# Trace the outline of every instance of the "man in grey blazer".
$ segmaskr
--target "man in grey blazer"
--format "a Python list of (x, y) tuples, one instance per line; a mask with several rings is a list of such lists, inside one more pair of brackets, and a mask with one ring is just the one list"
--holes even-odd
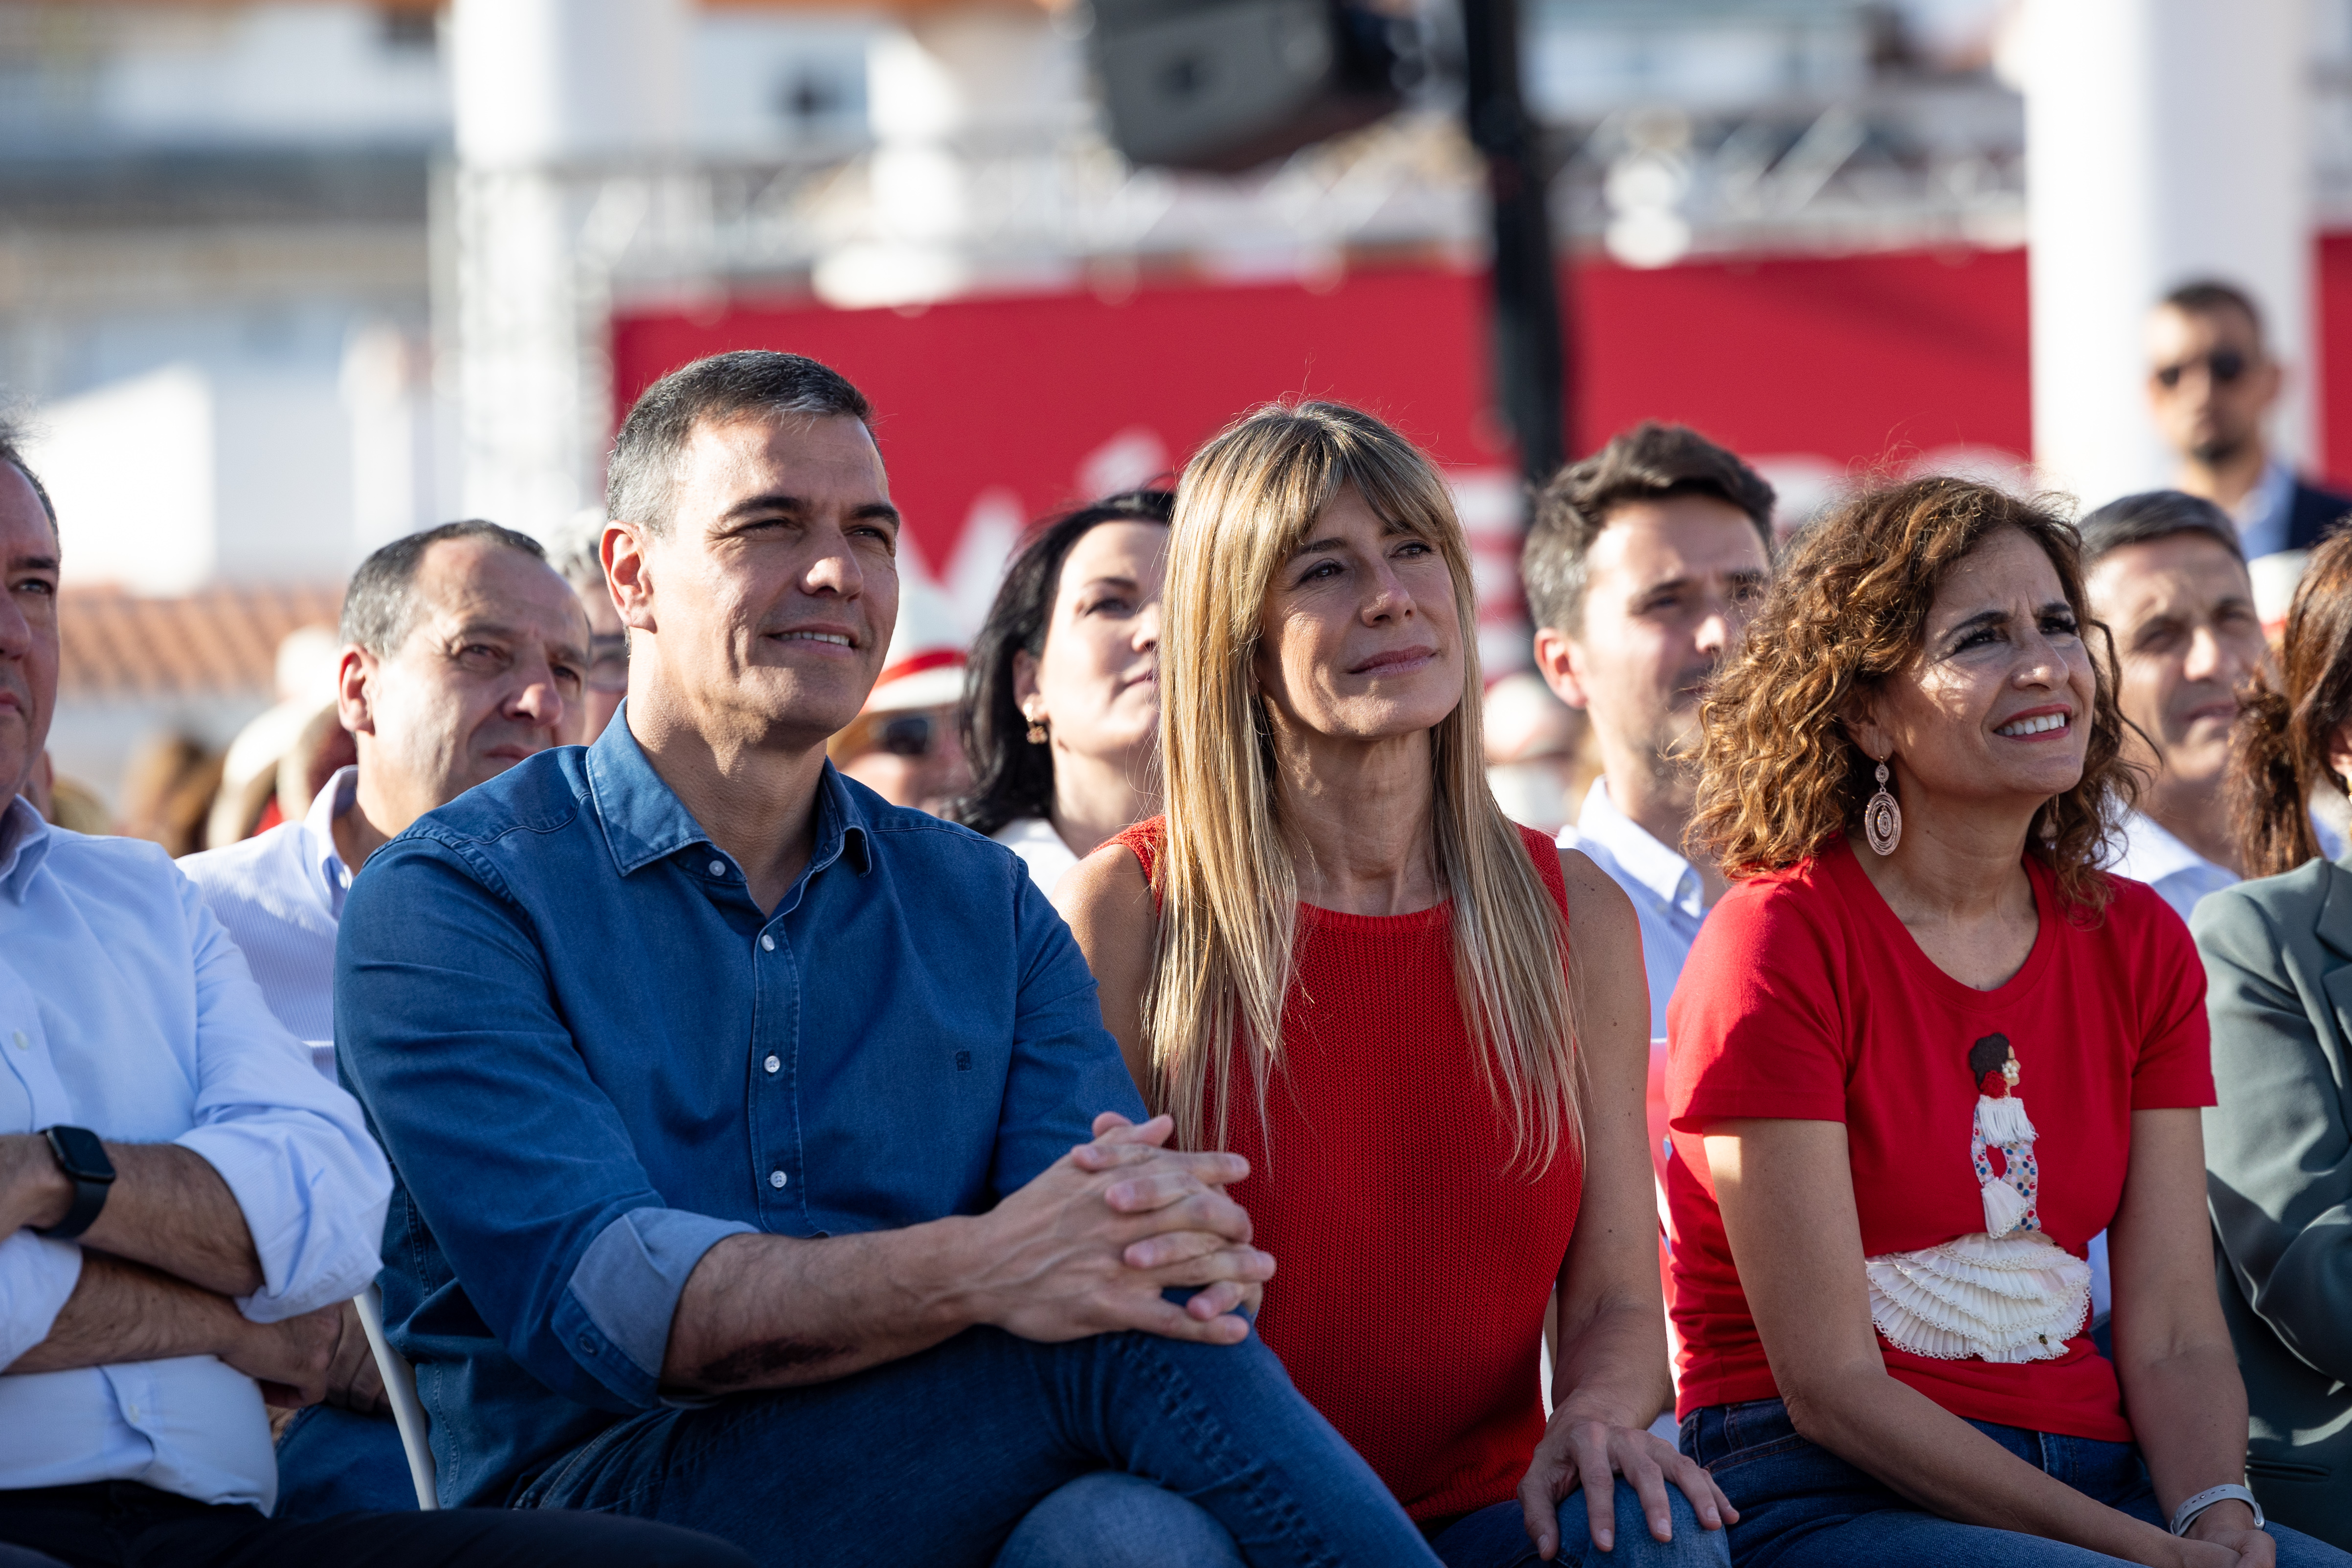
[(2251, 1404), (2249, 1481), (2270, 1517), (2344, 1548), (2352, 1549), (2352, 856), (2341, 863), (2316, 858), (2296, 869), (2210, 894), (2197, 907), (2191, 925), (2208, 972), (2208, 1003), (2219, 1103), (2204, 1112), (2210, 1205), (2218, 1233), (2217, 1276)]

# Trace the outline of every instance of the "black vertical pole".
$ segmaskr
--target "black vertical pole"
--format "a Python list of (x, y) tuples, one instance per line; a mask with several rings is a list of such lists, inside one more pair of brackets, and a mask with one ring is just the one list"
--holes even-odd
[(1522, 100), (1519, 57), (1519, 0), (1463, 0), (1466, 64), (1466, 119), (1470, 139), (1486, 158), (1492, 208), (1493, 353), (1498, 403), (1517, 443), (1522, 472), (1533, 484), (1548, 480), (1565, 460), (1568, 417), (1561, 303), (1549, 229), (1545, 179), (1535, 132)]

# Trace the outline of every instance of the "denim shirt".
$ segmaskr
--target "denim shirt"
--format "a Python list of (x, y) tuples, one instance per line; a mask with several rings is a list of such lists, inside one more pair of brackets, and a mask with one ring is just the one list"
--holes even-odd
[(699, 827), (630, 735), (624, 713), (593, 746), (542, 752), (428, 816), (372, 858), (352, 889), (340, 931), (335, 992), (340, 1064), (395, 1167), (383, 1285), (393, 1344), (416, 1364), (446, 1504), (492, 1504), (622, 1415), (656, 1407), (671, 1318), (688, 1274), (716, 1241), (750, 1230), (803, 1238), (884, 1230), (987, 1209), (1087, 1137), (1098, 1111), (1143, 1115), (1076, 944), (1017, 857), (976, 834), (881, 798), (824, 767), (811, 861), (770, 916), (753, 904), (741, 870)]

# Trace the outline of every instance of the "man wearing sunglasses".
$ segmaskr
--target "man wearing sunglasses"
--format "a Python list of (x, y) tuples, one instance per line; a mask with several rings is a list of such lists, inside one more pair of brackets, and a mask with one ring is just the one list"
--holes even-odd
[(971, 776), (955, 719), (967, 662), (962, 640), (955, 635), (950, 609), (943, 596), (925, 584), (909, 578), (901, 584), (898, 616), (879, 676), (858, 717), (829, 740), (826, 752), (842, 773), (873, 789), (892, 804), (941, 815), (950, 800), (970, 788)]
[(2269, 449), (2263, 426), (2280, 393), (2284, 373), (2266, 350), (2260, 310), (2244, 290), (2210, 279), (2187, 284), (2168, 294), (2150, 315), (2148, 332), (2150, 407), (2161, 436), (2180, 458), (2176, 488), (2213, 501), (2232, 516), (2247, 559), (2311, 547), (2352, 510), (2352, 499), (2307, 483)]

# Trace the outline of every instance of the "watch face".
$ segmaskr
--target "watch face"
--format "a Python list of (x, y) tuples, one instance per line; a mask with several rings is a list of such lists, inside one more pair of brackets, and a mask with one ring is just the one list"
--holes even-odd
[(116, 1173), (99, 1137), (89, 1130), (72, 1126), (57, 1126), (48, 1130), (48, 1135), (66, 1174), (77, 1180), (89, 1181), (111, 1181)]

